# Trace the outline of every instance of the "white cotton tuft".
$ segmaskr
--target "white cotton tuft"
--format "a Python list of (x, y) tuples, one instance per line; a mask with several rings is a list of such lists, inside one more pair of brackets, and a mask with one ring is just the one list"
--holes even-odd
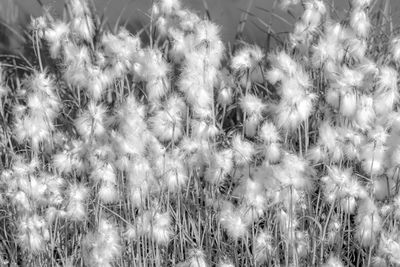
[(231, 66), (231, 68), (235, 71), (240, 71), (251, 70), (257, 67), (264, 57), (264, 54), (260, 47), (256, 45), (251, 46), (247, 45), (236, 52), (232, 59)]
[(398, 79), (398, 75), (396, 70), (391, 67), (387, 66), (383, 66), (378, 70), (380, 71), (378, 75), (377, 86), (377, 92), (381, 92), (385, 90), (397, 90), (398, 86), (397, 87)]
[(370, 247), (376, 244), (378, 235), (381, 230), (382, 226), (382, 221), (374, 202), (371, 199), (367, 198), (362, 200), (357, 212), (356, 221), (357, 226), (356, 237), (360, 243), (364, 247)]
[(341, 72), (336, 82), (337, 83), (339, 88), (342, 87), (347, 87), (345, 88), (352, 87), (359, 87), (362, 85), (365, 74), (359, 69), (352, 69), (345, 66), (343, 66), (340, 71), (342, 71)]
[(367, 95), (360, 95), (357, 102), (357, 110), (353, 118), (356, 123), (358, 127), (364, 130), (369, 129), (374, 118), (375, 118), (375, 114), (373, 102), (373, 98), (371, 96)]
[(204, 140), (208, 140), (215, 137), (219, 134), (219, 130), (216, 125), (215, 125), (210, 121), (198, 120), (192, 119), (191, 124), (192, 133), (192, 137)]
[(163, 57), (163, 53), (157, 49), (146, 49), (142, 53), (141, 51), (137, 64), (141, 66), (137, 69), (137, 73), (144, 81), (151, 81), (157, 79), (166, 78), (170, 70), (170, 66)]
[(108, 182), (102, 182), (99, 188), (98, 195), (99, 193), (99, 197), (102, 202), (107, 204), (116, 202), (118, 199), (118, 192), (117, 187), (114, 183)]
[(331, 255), (328, 259), (322, 266), (323, 267), (344, 267), (342, 260), (338, 257), (334, 255)]
[(232, 96), (233, 98), (232, 88), (228, 87), (225, 87), (219, 91), (217, 100), (219, 104), (223, 105), (221, 106), (226, 106), (232, 103)]
[(200, 249), (193, 249), (189, 251), (189, 259), (182, 265), (184, 266), (177, 266), (180, 267), (206, 267), (210, 266), (207, 263), (205, 253)]
[(371, 24), (367, 14), (366, 13), (363, 9), (357, 8), (352, 10), (350, 17), (350, 25), (357, 35), (362, 38), (367, 38), (371, 27)]
[(95, 31), (95, 27), (93, 19), (88, 14), (81, 17), (77, 17), (73, 18), (70, 25), (71, 33), (74, 34), (83, 40), (87, 41), (89, 43), (93, 41), (93, 39)]
[(233, 240), (237, 240), (246, 237), (248, 233), (247, 226), (239, 211), (233, 207), (232, 203), (225, 202), (221, 208), (220, 217), (219, 221), (221, 225), (226, 231), (229, 237), (233, 239)]
[(71, 9), (72, 20), (70, 25), (71, 31), (74, 35), (90, 43), (92, 41), (95, 31), (95, 27), (90, 8), (87, 0), (69, 0), (69, 6)]
[(32, 214), (31, 216), (25, 215), (21, 219), (17, 221), (18, 231), (17, 239), (22, 249), (31, 253), (36, 254), (42, 251), (46, 248), (46, 241), (48, 241), (50, 236), (47, 227), (45, 220), (41, 217), (36, 214)]
[(273, 108), (275, 114), (274, 121), (278, 127), (287, 131), (291, 131), (296, 130), (298, 126), (308, 118), (314, 108), (313, 104), (317, 95), (310, 93), (303, 95), (299, 98), (295, 100), (293, 99), (283, 99), (276, 105)]
[(146, 87), (147, 96), (150, 102), (157, 102), (163, 97), (167, 94), (170, 89), (170, 81), (167, 79), (163, 77), (158, 77), (147, 82)]
[(351, 117), (355, 114), (357, 106), (357, 96), (355, 92), (353, 91), (348, 91), (346, 92), (341, 92), (340, 97), (340, 105), (339, 103), (340, 108), (339, 110), (342, 115), (347, 117)]
[(390, 51), (394, 61), (397, 62), (399, 62), (400, 60), (400, 36), (396, 36), (392, 38), (390, 45)]
[(90, 11), (87, 0), (69, 0), (69, 5), (71, 9), (71, 12), (74, 17), (79, 17), (84, 16), (84, 15), (89, 13)]
[(140, 39), (136, 36), (132, 36), (127, 29), (121, 27), (119, 30), (117, 35), (112, 34), (106, 31), (101, 38), (101, 43), (102, 43), (105, 55), (110, 62), (112, 66), (112, 70), (113, 76), (117, 77), (121, 77), (129, 73), (127, 72), (133, 69), (132, 63), (135, 58), (135, 63), (139, 57), (139, 53), (141, 44)]
[(160, 162), (156, 163), (158, 164), (159, 172), (161, 172), (161, 180), (164, 186), (168, 191), (172, 192), (176, 192), (182, 189), (186, 183), (188, 179), (188, 171), (183, 162), (181, 155), (179, 155), (177, 150), (165, 154), (165, 159), (160, 159)]
[(245, 132), (244, 132), (246, 137), (253, 137), (256, 135), (258, 127), (259, 124), (261, 119), (259, 116), (255, 115), (250, 115), (252, 116), (247, 117), (245, 121), (244, 122), (244, 126)]
[(75, 125), (79, 134), (83, 137), (87, 139), (94, 137), (99, 137), (106, 133), (105, 122), (107, 109), (102, 104), (98, 104), (94, 102), (90, 102), (87, 108), (75, 121)]
[(120, 239), (119, 235), (118, 230), (114, 225), (102, 217), (99, 222), (98, 227), (96, 231), (90, 232), (83, 238), (82, 243), (82, 256), (84, 261), (86, 265), (90, 267), (101, 266), (112, 266), (112, 264), (121, 254), (121, 248)]
[(287, 10), (290, 7), (294, 5), (296, 5), (300, 3), (300, 0), (279, 0), (278, 3), (278, 7), (283, 10)]
[(13, 131), (18, 142), (30, 141), (31, 146), (33, 150), (38, 150), (40, 144), (51, 142), (50, 136), (55, 129), (54, 120), (57, 118), (61, 103), (56, 93), (55, 82), (53, 78), (45, 72), (39, 72), (35, 71), (32, 75), (25, 80), (23, 84), (26, 90), (26, 106), (16, 105), (14, 108), (15, 125)]
[(242, 179), (238, 187), (234, 190), (233, 195), (241, 199), (242, 202), (240, 208), (242, 215), (243, 215), (245, 224), (248, 225), (252, 224), (254, 222), (264, 214), (267, 201), (264, 188), (261, 181), (257, 180), (249, 179)]
[(291, 153), (283, 152), (282, 155), (281, 161), (278, 166), (273, 168), (273, 173), (276, 179), (284, 186), (293, 186), (294, 189), (309, 191), (313, 189), (314, 183), (314, 170), (310, 167), (308, 162), (303, 158)]
[(320, 25), (322, 17), (326, 14), (326, 7), (323, 1), (318, 0), (315, 0), (311, 1), (307, 1), (304, 3), (305, 9), (301, 18), (301, 22), (296, 23), (299, 24), (303, 24), (309, 29), (305, 29), (306, 31), (311, 32), (317, 27)]
[(251, 94), (248, 94), (242, 98), (240, 102), (240, 106), (243, 111), (243, 112), (247, 112), (245, 113), (250, 116), (252, 115), (261, 116), (264, 109), (265, 109), (265, 104), (261, 101), (263, 100), (259, 98), (255, 95)]
[(74, 221), (81, 221), (85, 219), (86, 219), (87, 215), (86, 200), (88, 198), (89, 190), (87, 187), (82, 184), (71, 184), (68, 190), (68, 203), (66, 209), (66, 216), (70, 219)]
[(293, 216), (289, 216), (289, 214), (282, 209), (279, 210), (281, 211), (278, 211), (277, 217), (279, 224), (280, 231), (285, 235), (287, 236), (290, 233), (294, 233), (295, 229), (296, 228), (298, 224), (298, 220), (294, 217)]
[(259, 265), (267, 263), (268, 261), (269, 256), (272, 255), (273, 251), (273, 247), (272, 242), (273, 238), (271, 234), (267, 231), (262, 231), (256, 236), (255, 247), (255, 253), (254, 251), (255, 256), (254, 256), (257, 263), (257, 265)]
[(234, 265), (230, 260), (224, 259), (226, 260), (220, 260), (217, 266), (218, 267), (234, 267)]
[[(143, 207), (151, 193), (157, 191), (157, 185), (154, 178), (154, 172), (150, 164), (149, 160), (141, 156), (137, 156), (133, 161), (128, 162), (127, 170), (127, 174), (128, 184), (127, 193), (130, 199), (132, 206), (137, 207)], [(156, 152), (152, 155), (155, 156)]]
[(159, 140), (163, 142), (174, 141), (179, 140), (183, 135), (183, 128), (184, 120), (186, 117), (186, 105), (183, 99), (175, 95), (173, 95), (168, 98), (164, 104), (164, 109), (157, 111), (154, 116), (149, 119), (150, 128), (154, 134)]
[(163, 13), (167, 15), (172, 15), (172, 13), (177, 11), (181, 9), (181, 5), (180, 0), (162, 0), (158, 2), (160, 9), (160, 11)]
[(233, 168), (233, 153), (231, 149), (226, 149), (216, 152), (210, 156), (210, 160), (209, 165), (206, 170), (205, 173), (205, 179), (209, 182), (213, 184), (218, 184), (225, 179), (227, 175)]
[(277, 69), (284, 73), (285, 76), (289, 76), (291, 78), (295, 76), (296, 76), (298, 69), (298, 65), (296, 61), (289, 56), (286, 52), (286, 51), (283, 50), (274, 54), (270, 54), (268, 57), (271, 63), (272, 67)]
[(259, 135), (262, 140), (267, 144), (279, 142), (281, 138), (279, 132), (276, 127), (273, 123), (267, 120), (266, 120), (262, 125), (259, 131)]
[(373, 143), (367, 143), (369, 144), (365, 144), (361, 151), (361, 166), (364, 172), (370, 175), (379, 175), (383, 174), (387, 163), (386, 162), (386, 155), (387, 147), (383, 145), (377, 145)]
[(224, 45), (220, 37), (220, 27), (216, 24), (208, 20), (200, 20), (196, 25), (194, 29), (195, 37), (193, 50), (194, 54), (191, 53), (186, 55), (186, 61), (191, 57), (196, 57), (197, 56), (202, 59), (206, 66), (208, 66), (208, 69), (217, 68), (220, 66), (222, 58), (223, 58), (225, 49)]
[(398, 233), (394, 232), (395, 233), (382, 233), (379, 244), (379, 252), (386, 256), (393, 265), (400, 265), (400, 239)]
[(265, 148), (265, 160), (270, 163), (273, 164), (277, 163), (281, 157), (282, 152), (281, 149), (281, 145), (278, 143), (269, 143), (271, 144), (267, 144)]
[(283, 71), (277, 68), (270, 68), (265, 74), (265, 79), (272, 84), (276, 84), (277, 82), (282, 81), (285, 77), (285, 75)]
[(373, 99), (374, 103), (374, 107), (376, 114), (381, 115), (385, 115), (392, 111), (394, 106), (398, 101), (399, 96), (397, 83), (398, 79), (397, 72), (393, 68), (386, 66), (380, 68), (379, 74), (377, 78), (376, 90), (374, 92)]
[(48, 27), (45, 32), (45, 36), (44, 36), (46, 40), (49, 44), (50, 54), (52, 58), (58, 58), (60, 55), (61, 49), (63, 45), (63, 44), (67, 39), (70, 32), (69, 26), (67, 23), (60, 21), (55, 21), (52, 26), (53, 27)]
[(168, 212), (164, 213), (155, 213), (154, 218), (153, 216), (152, 233), (152, 237), (155, 242), (160, 245), (165, 245), (169, 242), (172, 235), (171, 226), (171, 221), (170, 216)]
[(339, 137), (338, 133), (336, 129), (330, 125), (328, 121), (322, 122), (319, 128), (319, 138), (318, 143), (320, 144), (329, 150), (334, 150), (334, 148), (338, 145), (337, 141)]
[(244, 165), (250, 163), (255, 152), (255, 149), (252, 143), (248, 141), (242, 139), (240, 135), (238, 134), (233, 137), (232, 142), (232, 147), (234, 155), (234, 160), (237, 165)]
[(99, 67), (95, 66), (89, 66), (88, 68), (87, 66), (86, 79), (86, 84), (84, 85), (87, 89), (90, 98), (94, 100), (99, 100), (102, 96), (108, 87), (112, 84), (113, 80), (112, 75), (106, 70), (101, 70)]

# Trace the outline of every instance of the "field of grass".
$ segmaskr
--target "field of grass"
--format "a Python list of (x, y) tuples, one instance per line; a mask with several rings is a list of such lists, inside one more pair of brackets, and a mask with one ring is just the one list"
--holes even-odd
[(33, 18), (20, 39), (26, 39), (25, 52), (0, 57), (0, 266), (178, 266), (182, 267), (231, 266), (400, 266), (400, 172), (400, 126), (398, 72), (400, 64), (400, 36), (388, 16), (387, 7), (372, 11), (375, 0), (352, 0), (346, 21), (338, 21), (327, 2), (320, 0), (280, 0), (278, 4), (289, 13), (293, 5), (302, 5), (304, 11), (286, 38), (277, 35), (265, 24), (270, 42), (266, 48), (240, 39), (246, 14), (234, 44), (221, 42), (219, 26), (200, 14), (188, 9), (178, 0), (156, 0), (148, 13), (148, 24), (138, 32), (129, 32), (122, 25), (110, 28), (94, 10), (93, 1), (67, 0), (63, 18), (53, 17), (47, 8), (41, 17)]

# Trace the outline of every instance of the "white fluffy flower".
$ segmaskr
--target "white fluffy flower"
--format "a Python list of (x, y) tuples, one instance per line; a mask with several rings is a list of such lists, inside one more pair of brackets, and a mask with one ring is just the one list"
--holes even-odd
[(42, 251), (46, 248), (46, 242), (49, 238), (49, 232), (45, 220), (41, 217), (36, 214), (29, 216), (25, 216), (17, 222), (18, 230), (18, 241), (22, 248), (23, 249), (31, 253), (35, 254)]
[(247, 226), (239, 211), (233, 207), (232, 203), (225, 202), (221, 208), (220, 217), (219, 221), (222, 227), (226, 230), (229, 237), (235, 240), (237, 240), (241, 238), (246, 237), (248, 233)]
[(390, 51), (392, 55), (393, 59), (395, 62), (399, 62), (400, 58), (400, 36), (396, 36), (392, 38), (390, 46)]
[(265, 109), (265, 105), (260, 98), (255, 95), (251, 94), (248, 94), (242, 98), (240, 102), (241, 109), (248, 115), (250, 116), (251, 115), (261, 116), (264, 109)]
[(112, 262), (121, 254), (121, 247), (119, 234), (117, 228), (107, 220), (102, 217), (99, 222), (98, 227), (95, 232), (90, 232), (83, 238), (82, 243), (82, 249), (83, 259), (86, 264), (91, 267), (100, 266), (112, 266)]
[(350, 19), (350, 24), (352, 28), (356, 33), (359, 37), (365, 38), (368, 37), (369, 32), (371, 27), (371, 24), (367, 14), (366, 13), (363, 9), (357, 8), (351, 12)]
[(244, 47), (237, 51), (232, 59), (231, 66), (234, 71), (238, 71), (251, 70), (257, 67), (258, 65), (264, 57), (264, 53), (262, 52), (261, 48), (256, 45), (252, 46), (248, 45)]
[(360, 243), (364, 247), (369, 247), (374, 245), (377, 241), (377, 236), (381, 230), (382, 226), (382, 221), (374, 202), (371, 199), (367, 198), (361, 202), (356, 218), (357, 228), (356, 237)]
[(255, 152), (255, 148), (254, 148), (253, 144), (248, 141), (244, 140), (239, 136), (241, 135), (237, 135), (233, 137), (232, 141), (232, 145), (234, 156), (234, 160), (237, 165), (242, 165), (250, 163)]

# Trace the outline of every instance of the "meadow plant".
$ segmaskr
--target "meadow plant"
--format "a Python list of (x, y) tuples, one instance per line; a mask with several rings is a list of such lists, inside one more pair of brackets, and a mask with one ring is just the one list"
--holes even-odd
[[(134, 34), (118, 24), (112, 31), (95, 11), (93, 3), (85, 0), (67, 0), (63, 18), (56, 18), (46, 8), (42, 17), (32, 19), (27, 31), (29, 53), (18, 63), (0, 62), (0, 148), (1, 262), (13, 266), (180, 266), (395, 266), (400, 264), (400, 233), (398, 227), (400, 216), (399, 169), (400, 163), (400, 126), (398, 77), (400, 54), (400, 36), (373, 26), (371, 0), (352, 0), (347, 20), (339, 21), (323, 0), (302, 0), (303, 11), (284, 43), (268, 51), (262, 47), (239, 40), (229, 47), (221, 40), (219, 26), (186, 7), (178, 0), (156, 0), (148, 12), (150, 24)], [(277, 1), (277, 6), (289, 12), (300, 0)]]

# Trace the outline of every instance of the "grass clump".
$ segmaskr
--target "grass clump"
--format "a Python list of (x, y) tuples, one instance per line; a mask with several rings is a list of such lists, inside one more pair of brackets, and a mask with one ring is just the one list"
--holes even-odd
[[(348, 21), (336, 21), (329, 15), (329, 7), (321, 0), (304, 1), (304, 10), (284, 46), (269, 52), (258, 46), (239, 41), (231, 50), (220, 39), (218, 25), (183, 7), (178, 0), (162, 0), (155, 2), (149, 12), (150, 25), (134, 35), (122, 27), (114, 31), (108, 30), (86, 0), (69, 0), (64, 19), (55, 18), (48, 12), (32, 21), (27, 39), (31, 41), (32, 58), (21, 58), (26, 64), (3, 64), (0, 82), (1, 126), (0, 131), (1, 165), (1, 251), (4, 264), (27, 266), (360, 266), (383, 266), (400, 264), (397, 252), (400, 246), (398, 226), (399, 213), (400, 116), (398, 110), (398, 86), (399, 36), (386, 35), (373, 28), (369, 16), (370, 1), (352, 1)], [(281, 1), (280, 5), (286, 9), (300, 1)]]

